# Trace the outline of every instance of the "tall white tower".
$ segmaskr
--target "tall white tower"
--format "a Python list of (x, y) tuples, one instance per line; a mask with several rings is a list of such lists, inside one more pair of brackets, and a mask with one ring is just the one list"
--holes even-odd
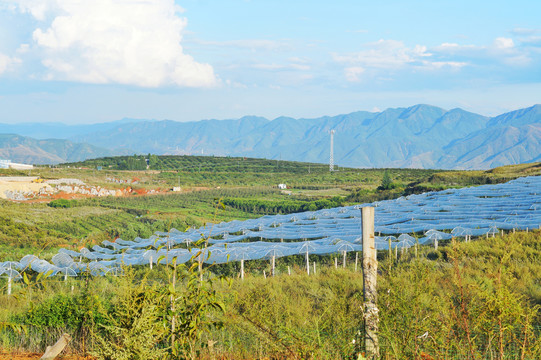
[(333, 152), (334, 140), (334, 136), (335, 130), (331, 130), (330, 133), (330, 157), (329, 168), (330, 172), (333, 172), (334, 170), (334, 165)]

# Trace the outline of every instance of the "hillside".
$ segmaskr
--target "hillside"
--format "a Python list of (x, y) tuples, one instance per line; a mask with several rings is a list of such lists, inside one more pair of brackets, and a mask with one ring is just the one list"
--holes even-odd
[(40, 140), (13, 134), (0, 134), (0, 158), (9, 159), (15, 162), (31, 164), (55, 164), (68, 161), (78, 161), (93, 157), (101, 157), (116, 154), (109, 150), (85, 143), (75, 143), (68, 140), (54, 139), (48, 139)]
[[(57, 124), (40, 124), (41, 131), (46, 134), (56, 131), (57, 136), (79, 143), (87, 143), (118, 154), (124, 153), (183, 155), (187, 154), (246, 157), (324, 163), (328, 163), (330, 142), (329, 131), (335, 129), (334, 162), (342, 166), (361, 168), (381, 167), (463, 169), (487, 169), (498, 166), (538, 161), (541, 153), (541, 104), (514, 111), (491, 118), (458, 109), (446, 110), (431, 105), (416, 105), (408, 108), (391, 108), (381, 112), (356, 112), (348, 114), (310, 119), (281, 117), (271, 120), (255, 116), (226, 120), (205, 120), (193, 122), (130, 120), (102, 124), (70, 126), (63, 129)], [(38, 135), (34, 127), (23, 124), (19, 126), (0, 124), (0, 133), (7, 130), (18, 131), (23, 135)], [(81, 156), (81, 160), (96, 157), (90, 152)], [(51, 160), (44, 157), (41, 164)], [(65, 157), (63, 161), (76, 161)]]

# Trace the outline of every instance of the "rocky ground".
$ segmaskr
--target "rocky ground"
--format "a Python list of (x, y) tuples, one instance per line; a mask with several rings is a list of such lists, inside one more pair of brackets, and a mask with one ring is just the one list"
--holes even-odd
[[(123, 196), (130, 195), (135, 191), (129, 186), (119, 189), (108, 189), (98, 186), (90, 186), (78, 179), (62, 179), (48, 180), (41, 182), (35, 177), (0, 177), (0, 198), (17, 201), (23, 201), (41, 199), (52, 199), (60, 197), (67, 198), (80, 197)], [(150, 194), (155, 190), (149, 190)]]

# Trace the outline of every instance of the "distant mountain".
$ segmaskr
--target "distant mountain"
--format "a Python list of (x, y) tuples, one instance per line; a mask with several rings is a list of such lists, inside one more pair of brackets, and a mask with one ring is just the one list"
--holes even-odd
[(0, 134), (0, 159), (8, 159), (14, 162), (30, 164), (52, 164), (75, 161), (79, 161), (91, 158), (117, 155), (117, 153), (88, 144), (82, 143), (74, 143), (68, 140), (52, 139), (39, 140), (14, 134)]
[[(433, 106), (420, 104), (407, 108), (391, 108), (381, 112), (356, 112), (348, 114), (310, 119), (298, 119), (281, 117), (271, 120), (255, 116), (246, 116), (240, 119), (228, 120), (205, 120), (192, 122), (129, 120), (101, 124), (73, 126), (63, 130), (61, 124), (44, 125), (45, 133), (56, 131), (57, 136), (79, 143), (87, 143), (105, 149), (122, 149), (129, 153), (221, 155), (244, 156), (325, 163), (329, 160), (330, 130), (335, 130), (334, 141), (334, 164), (356, 167), (392, 167), (484, 169), (502, 165), (540, 160), (541, 105), (514, 111), (491, 118), (458, 109), (446, 110)], [(20, 133), (28, 136), (30, 129), (20, 127)], [(36, 125), (32, 133), (37, 134), (42, 125)], [(0, 123), (0, 133), (5, 126)]]
[(124, 119), (112, 122), (91, 124), (69, 125), (61, 123), (50, 122), (48, 123), (33, 123), (33, 122), (14, 124), (10, 124), (0, 123), (0, 134), (18, 134), (38, 139), (49, 139), (53, 138), (66, 139), (73, 137), (90, 133), (103, 131), (104, 132), (117, 126), (127, 123), (136, 123), (140, 121), (150, 122), (153, 120), (143, 120), (124, 118)]

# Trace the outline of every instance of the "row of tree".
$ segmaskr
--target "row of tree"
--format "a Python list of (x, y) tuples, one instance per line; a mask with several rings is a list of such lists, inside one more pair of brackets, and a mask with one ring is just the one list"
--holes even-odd
[(255, 199), (251, 199), (227, 198), (223, 200), (223, 204), (245, 212), (249, 212), (257, 214), (285, 214), (308, 211), (314, 211), (322, 209), (332, 208), (342, 206), (344, 202), (343, 198), (337, 196), (329, 199), (324, 199), (312, 201), (287, 200), (285, 201), (274, 201)]

